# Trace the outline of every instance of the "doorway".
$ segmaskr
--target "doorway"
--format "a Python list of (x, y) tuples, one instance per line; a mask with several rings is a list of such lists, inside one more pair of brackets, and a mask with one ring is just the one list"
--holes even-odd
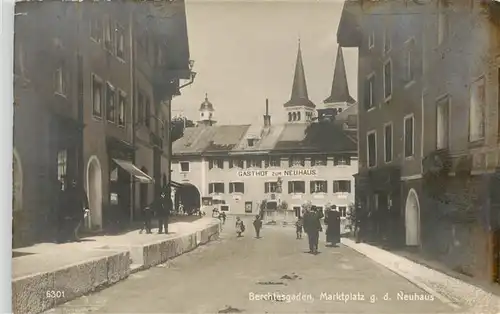
[(98, 230), (102, 229), (102, 171), (101, 166), (99, 160), (96, 156), (92, 156), (89, 160), (87, 168), (87, 191), (89, 200), (90, 214), (90, 219), (86, 221), (86, 227), (93, 230)]
[(414, 189), (410, 189), (407, 197), (405, 209), (405, 218), (406, 240), (406, 246), (419, 246), (420, 244), (419, 234), (420, 230), (420, 207), (418, 197), (416, 192)]

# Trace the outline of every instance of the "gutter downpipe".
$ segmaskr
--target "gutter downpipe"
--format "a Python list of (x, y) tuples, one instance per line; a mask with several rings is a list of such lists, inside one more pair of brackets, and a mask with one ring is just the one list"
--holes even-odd
[[(136, 140), (135, 109), (135, 43), (133, 33), (134, 35), (134, 11), (135, 7), (130, 6), (129, 21), (129, 39), (130, 61), (129, 63), (130, 67), (129, 71), (130, 75), (130, 80), (131, 84), (130, 89), (130, 108), (131, 142), (134, 151), (132, 158), (133, 165), (135, 163), (135, 144)], [(130, 223), (133, 223), (134, 219), (134, 212), (136, 195), (135, 182), (133, 176), (130, 185), (131, 190), (131, 194), (130, 201), (131, 199), (130, 210)]]

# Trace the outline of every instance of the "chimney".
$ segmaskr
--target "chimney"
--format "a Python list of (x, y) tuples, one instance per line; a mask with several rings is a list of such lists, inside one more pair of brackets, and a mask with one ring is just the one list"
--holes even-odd
[(266, 127), (270, 127), (271, 125), (271, 118), (269, 114), (269, 102), (267, 98), (266, 99), (266, 109), (264, 117), (264, 126)]

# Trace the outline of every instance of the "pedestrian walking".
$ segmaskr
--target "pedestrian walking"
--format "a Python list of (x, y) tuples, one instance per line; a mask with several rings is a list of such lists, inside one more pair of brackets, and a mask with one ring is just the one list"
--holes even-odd
[(84, 221), (85, 217), (89, 210), (88, 200), (85, 191), (79, 186), (77, 184), (76, 180), (72, 180), (70, 184), (63, 193), (63, 201), (64, 207), (60, 209), (64, 211), (63, 216), (65, 217), (64, 222), (64, 227), (63, 242), (72, 241), (80, 241), (79, 233), (81, 226)]
[(260, 232), (262, 228), (262, 221), (260, 216), (258, 215), (256, 215), (255, 220), (253, 222), (254, 230), (255, 228), (256, 238), (259, 239), (260, 237)]
[(337, 246), (338, 243), (340, 243), (340, 214), (337, 210), (336, 206), (334, 204), (328, 212), (327, 210), (327, 214), (325, 218), (325, 224), (327, 225), (326, 236), (326, 242), (331, 244), (333, 246)]
[(217, 207), (214, 207), (212, 211), (212, 217), (218, 217), (219, 213)]
[(236, 223), (235, 228), (236, 226), (236, 232), (238, 237), (241, 237), (245, 230), (245, 226), (242, 220), (238, 217), (236, 219)]
[(221, 212), (219, 215), (219, 219), (222, 219), (222, 224), (226, 224), (225, 223), (227, 217), (225, 213), (226, 212)]
[(322, 228), (320, 219), (322, 218), (318, 212), (316, 208), (312, 208), (304, 214), (304, 230), (307, 234), (309, 242), (309, 253), (317, 254), (318, 250), (319, 232), (321, 232)]
[(303, 221), (302, 217), (298, 217), (295, 223), (296, 229), (296, 239), (302, 239), (303, 225)]

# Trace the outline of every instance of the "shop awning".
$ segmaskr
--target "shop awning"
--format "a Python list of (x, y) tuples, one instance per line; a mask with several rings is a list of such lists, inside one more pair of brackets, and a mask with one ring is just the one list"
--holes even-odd
[(113, 159), (114, 163), (115, 162), (122, 168), (134, 177), (141, 183), (145, 183), (149, 184), (154, 182), (153, 178), (152, 178), (138, 168), (134, 165), (131, 162), (118, 159)]

